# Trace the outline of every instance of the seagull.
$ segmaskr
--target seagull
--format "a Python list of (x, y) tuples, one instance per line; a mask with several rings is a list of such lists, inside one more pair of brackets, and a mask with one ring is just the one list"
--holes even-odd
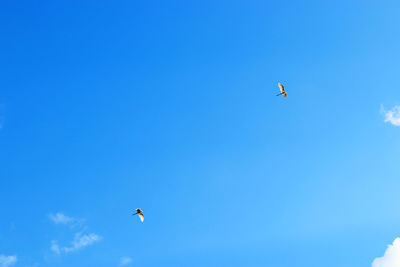
[(280, 83), (278, 83), (278, 85), (280, 89), (281, 93), (276, 96), (278, 96), (283, 95), (285, 99), (287, 97), (287, 93), (284, 88), (284, 86)]
[(136, 215), (137, 214), (142, 222), (144, 221), (144, 217), (143, 212), (140, 208), (137, 208), (136, 211), (137, 212), (131, 215)]

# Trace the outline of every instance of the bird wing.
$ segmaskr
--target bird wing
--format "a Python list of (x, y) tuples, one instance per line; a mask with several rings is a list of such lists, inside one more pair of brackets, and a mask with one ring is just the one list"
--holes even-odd
[(285, 92), (284, 87), (281, 83), (278, 83), (278, 85), (282, 94), (283, 93)]
[(144, 215), (142, 214), (138, 214), (141, 221), (143, 222), (144, 220)]

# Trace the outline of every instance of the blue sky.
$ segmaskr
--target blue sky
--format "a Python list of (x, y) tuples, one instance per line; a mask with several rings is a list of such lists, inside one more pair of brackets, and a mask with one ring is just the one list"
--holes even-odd
[[(0, 2), (0, 209), (0, 267), (57, 266), (308, 266), (370, 266), (375, 258), (383, 256), (388, 245), (395, 242), (377, 267), (390, 267), (400, 254), (400, 215), (398, 211), (400, 131), (399, 50), (400, 3), (395, 1), (202, 1), (195, 3), (185, 1), (4, 1)], [(278, 82), (283, 83), (288, 91), (288, 99), (278, 98)], [(145, 211), (144, 224), (130, 214), (139, 207)]]

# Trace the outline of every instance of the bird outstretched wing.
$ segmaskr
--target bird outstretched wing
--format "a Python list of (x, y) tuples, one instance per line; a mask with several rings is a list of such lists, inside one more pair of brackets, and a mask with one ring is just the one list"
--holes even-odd
[(142, 223), (144, 220), (144, 215), (142, 214), (138, 214), (139, 217)]
[(278, 83), (278, 85), (282, 94), (283, 93), (285, 92), (284, 87), (281, 83)]

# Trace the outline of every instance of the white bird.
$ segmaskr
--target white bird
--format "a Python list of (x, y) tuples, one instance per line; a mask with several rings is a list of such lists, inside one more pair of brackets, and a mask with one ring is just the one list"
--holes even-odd
[(136, 215), (137, 214), (142, 222), (144, 221), (144, 219), (143, 210), (142, 210), (139, 208), (137, 208), (136, 211), (137, 212), (131, 215)]
[(280, 83), (278, 83), (278, 85), (280, 89), (281, 93), (276, 96), (278, 96), (283, 95), (285, 99), (287, 97), (287, 93), (284, 88), (284, 86)]

